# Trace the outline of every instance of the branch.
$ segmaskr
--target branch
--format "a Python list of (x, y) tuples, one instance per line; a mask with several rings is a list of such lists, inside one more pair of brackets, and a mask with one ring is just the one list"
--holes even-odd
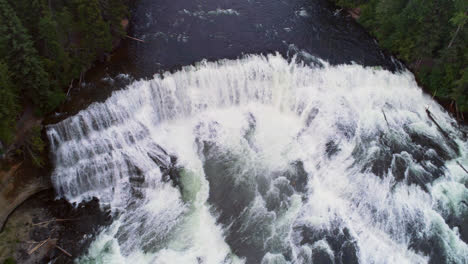
[(57, 245), (54, 246), (61, 251), (66, 255), (70, 257), (72, 257), (72, 255), (62, 248)]
[(429, 110), (429, 108), (426, 108), (426, 112), (430, 120), (432, 120), (434, 123), (445, 137), (448, 138), (450, 138), (446, 131), (443, 130), (443, 129), (436, 121)]
[(452, 45), (455, 39), (463, 24), (460, 24), (457, 29), (447, 48), (450, 48)]
[(47, 242), (50, 240), (50, 236), (49, 238), (43, 241), (39, 244), (29, 251), (28, 252), (29, 256), (30, 255), (40, 248)]
[(390, 127), (385, 113), (383, 109), (382, 110), (383, 115), (388, 127)]
[(144, 43), (146, 41), (136, 38), (126, 35), (126, 37), (134, 40), (139, 41)]
[(75, 219), (55, 219), (47, 221), (36, 223), (31, 224), (33, 225), (33, 226), (45, 224), (52, 222), (58, 222), (69, 221), (80, 220), (77, 218)]
[(455, 162), (468, 174), (468, 170), (464, 168), (464, 166), (458, 161)]

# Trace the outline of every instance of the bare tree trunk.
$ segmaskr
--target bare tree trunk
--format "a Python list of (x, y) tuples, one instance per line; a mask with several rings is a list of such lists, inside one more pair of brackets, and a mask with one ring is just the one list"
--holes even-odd
[(457, 28), (457, 29), (447, 48), (450, 48), (452, 45), (454, 41), (457, 36), (458, 32), (459, 32), (463, 25), (464, 24), (460, 24)]

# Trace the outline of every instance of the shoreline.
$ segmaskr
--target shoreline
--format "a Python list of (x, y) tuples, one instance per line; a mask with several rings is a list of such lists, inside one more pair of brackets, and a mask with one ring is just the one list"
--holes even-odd
[[(44, 149), (40, 156), (43, 162), (43, 166), (39, 168), (32, 163), (30, 159), (16, 153), (11, 154), (0, 157), (0, 161), (3, 168), (0, 168), (0, 205), (2, 209), (0, 213), (0, 264), (7, 260), (16, 263), (46, 263), (50, 260), (60, 258), (60, 263), (73, 263), (73, 259), (56, 248), (55, 243), (75, 257), (81, 255), (91, 242), (90, 237), (85, 238), (84, 235), (91, 234), (101, 227), (110, 223), (110, 215), (108, 211), (102, 211), (97, 199), (82, 203), (78, 205), (70, 203), (64, 199), (57, 199), (51, 180), (52, 167), (49, 150), (48, 140), (45, 134), (46, 126), (56, 119), (55, 112), (68, 105), (73, 96), (69, 94), (67, 99), (53, 111), (40, 118), (33, 116), (25, 121), (25, 128), (17, 127), (27, 134), (28, 123), (37, 123), (40, 128), (40, 137), (46, 144)], [(110, 53), (104, 53), (96, 56), (96, 60), (90, 68), (86, 70), (85, 75), (91, 73), (107, 64), (111, 63), (113, 55), (126, 49), (128, 39), (124, 36), (113, 41), (114, 45)], [(31, 245), (20, 239), (37, 240), (34, 233), (47, 231), (52, 234), (54, 231), (55, 237), (30, 254), (26, 253), (26, 248)], [(35, 224), (42, 221), (50, 221), (45, 217), (54, 218), (70, 218), (77, 215), (84, 217), (91, 217), (92, 221), (87, 221), (79, 224), (75, 223), (57, 222), (49, 224), (38, 231)], [(18, 141), (8, 146), (8, 151), (13, 152), (20, 146)], [(125, 30), (127, 35), (130, 27), (128, 18), (121, 21), (125, 26)], [(2, 244), (8, 237), (12, 238), (11, 243)]]
[[(0, 234), (0, 264), (8, 259), (14, 260), (18, 263), (30, 264), (35, 263), (49, 263), (49, 261), (54, 261), (54, 263), (73, 263), (73, 259), (83, 254), (88, 248), (93, 238), (92, 234), (97, 234), (102, 227), (110, 224), (112, 220), (109, 210), (101, 210), (98, 200), (96, 199), (76, 205), (70, 203), (64, 199), (56, 199), (54, 191), (50, 189), (38, 193), (30, 197), (13, 211), (4, 229)], [(65, 249), (65, 253), (60, 249)], [(67, 252), (71, 257), (66, 254)]]
[(401, 59), (395, 54), (381, 46), (380, 41), (368, 30), (358, 21), (361, 15), (361, 7), (350, 8), (338, 5), (335, 1), (330, 1), (331, 4), (335, 6), (335, 9), (339, 9), (344, 11), (347, 13), (342, 15), (347, 17), (351, 17), (351, 20), (361, 27), (366, 31), (368, 35), (372, 37), (376, 42), (381, 50), (386, 53), (390, 54), (402, 64), (412, 73), (418, 86), (422, 89), (423, 92), (430, 96), (439, 104), (460, 124), (467, 126), (468, 124), (468, 112), (458, 111), (456, 107), (451, 100), (439, 97), (431, 91), (424, 85), (422, 83), (416, 72), (416, 70), (411, 66), (412, 62), (407, 62)]

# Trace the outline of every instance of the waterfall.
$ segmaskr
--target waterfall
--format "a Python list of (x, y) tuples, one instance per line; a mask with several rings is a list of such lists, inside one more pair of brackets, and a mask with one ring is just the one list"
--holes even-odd
[[(102, 205), (111, 208), (115, 221), (97, 236), (86, 254), (76, 259), (80, 263), (388, 263), (468, 263), (468, 176), (458, 164), (468, 167), (466, 137), (453, 119), (435, 102), (422, 92), (409, 72), (393, 73), (385, 70), (357, 65), (308, 65), (276, 55), (263, 56), (252, 55), (236, 60), (204, 61), (173, 73), (167, 72), (152, 79), (135, 81), (123, 90), (116, 91), (104, 103), (97, 103), (59, 123), (49, 126), (47, 131), (55, 168), (51, 178), (58, 195), (76, 203), (96, 196)], [(448, 137), (427, 117), (426, 108), (430, 111)]]

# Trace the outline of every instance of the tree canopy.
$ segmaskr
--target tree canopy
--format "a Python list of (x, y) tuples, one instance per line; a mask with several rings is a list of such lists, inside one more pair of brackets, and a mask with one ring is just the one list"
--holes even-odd
[(0, 141), (7, 144), (12, 138), (16, 119), (25, 105), (32, 105), (38, 115), (49, 113), (64, 101), (66, 91), (72, 79), (77, 79), (83, 71), (89, 68), (100, 55), (111, 50), (114, 39), (122, 37), (125, 33), (120, 23), (122, 19), (128, 16), (128, 0), (0, 0)]
[(376, 37), (382, 47), (390, 51), (407, 63), (423, 86), (428, 89), (437, 97), (449, 102), (454, 102), (459, 111), (468, 112), (468, 30), (467, 26), (468, 10), (468, 0), (441, 0), (435, 1), (413, 0), (333, 0), (339, 5), (349, 8), (360, 7), (361, 15), (358, 21)]

